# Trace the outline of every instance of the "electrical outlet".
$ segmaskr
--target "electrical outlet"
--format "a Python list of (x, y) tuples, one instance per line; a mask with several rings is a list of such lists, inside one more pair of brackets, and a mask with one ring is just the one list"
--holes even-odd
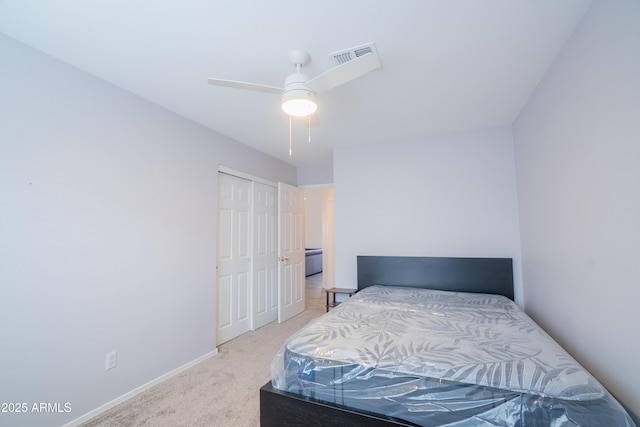
[(117, 353), (118, 352), (115, 351), (108, 353), (106, 355), (106, 370), (114, 369), (117, 365)]

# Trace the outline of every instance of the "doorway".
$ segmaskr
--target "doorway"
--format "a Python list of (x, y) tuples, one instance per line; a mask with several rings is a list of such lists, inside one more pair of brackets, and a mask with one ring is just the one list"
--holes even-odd
[(334, 227), (334, 191), (332, 185), (320, 185), (305, 187), (305, 207), (306, 225), (305, 236), (307, 248), (322, 248), (322, 265), (323, 287), (328, 288), (335, 287), (335, 281), (334, 266), (335, 262)]

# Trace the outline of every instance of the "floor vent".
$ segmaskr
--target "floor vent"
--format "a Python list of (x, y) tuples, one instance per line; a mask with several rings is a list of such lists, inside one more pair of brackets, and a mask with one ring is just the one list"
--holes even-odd
[(338, 64), (342, 64), (361, 56), (370, 53), (372, 53), (377, 56), (378, 55), (375, 46), (373, 42), (355, 47), (334, 52), (329, 54), (334, 60)]

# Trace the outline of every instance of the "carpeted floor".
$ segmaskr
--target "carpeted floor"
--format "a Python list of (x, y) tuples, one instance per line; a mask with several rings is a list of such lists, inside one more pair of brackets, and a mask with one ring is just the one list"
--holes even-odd
[(259, 425), (259, 388), (271, 378), (271, 363), (287, 337), (310, 321), (325, 312), (325, 295), (322, 289), (322, 273), (307, 277), (306, 290), (306, 311), (281, 324), (274, 322), (220, 345), (218, 354), (105, 412), (82, 425), (83, 427), (188, 426), (255, 427)]

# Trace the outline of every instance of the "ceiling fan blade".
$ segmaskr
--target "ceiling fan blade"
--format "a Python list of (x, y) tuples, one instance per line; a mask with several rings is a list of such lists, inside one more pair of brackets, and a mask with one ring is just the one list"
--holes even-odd
[(381, 67), (381, 64), (377, 56), (371, 53), (369, 53), (359, 57), (337, 66), (309, 80), (304, 84), (318, 93), (325, 91), (346, 83), (364, 75)]
[(213, 85), (240, 89), (271, 93), (281, 94), (283, 91), (283, 89), (277, 87), (252, 83), (238, 81), (228, 80), (213, 78), (209, 78), (208, 83)]

